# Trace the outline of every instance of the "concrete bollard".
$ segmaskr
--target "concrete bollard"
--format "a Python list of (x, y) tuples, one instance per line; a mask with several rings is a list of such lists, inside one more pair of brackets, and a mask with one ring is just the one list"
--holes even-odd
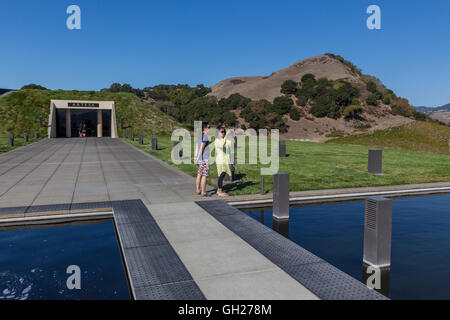
[(371, 174), (382, 174), (382, 150), (380, 149), (370, 149), (368, 152), (368, 173)]
[(128, 132), (126, 129), (124, 132), (124, 136), (127, 140), (128, 138)]
[(284, 220), (289, 219), (289, 173), (284, 172), (280, 172), (274, 175), (273, 206), (273, 219)]
[(142, 145), (144, 144), (144, 140), (143, 135), (139, 135), (139, 144)]
[(39, 131), (35, 131), (34, 134), (34, 138), (37, 139), (39, 138)]
[(152, 150), (158, 150), (157, 138), (156, 137), (152, 137)]
[(10, 147), (14, 146), (14, 136), (11, 134), (9, 134), (8, 137), (8, 144)]
[(279, 157), (282, 158), (286, 157), (286, 141), (279, 141)]
[(28, 140), (28, 133), (24, 133), (24, 142), (28, 142), (29, 138)]
[(364, 237), (364, 245), (363, 262), (370, 265), (380, 268), (389, 267), (391, 263), (391, 245), (392, 223), (392, 201), (393, 200), (381, 197), (373, 197), (366, 199), (365, 206)]
[(130, 140), (133, 141), (134, 141), (134, 132), (131, 132), (130, 136)]
[(264, 176), (261, 176), (261, 195), (264, 195), (265, 193), (264, 178)]

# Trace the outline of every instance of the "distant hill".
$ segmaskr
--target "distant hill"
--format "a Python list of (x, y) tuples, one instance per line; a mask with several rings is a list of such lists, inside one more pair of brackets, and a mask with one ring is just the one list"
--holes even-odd
[(275, 97), (280, 96), (280, 89), (284, 81), (291, 80), (299, 82), (303, 75), (310, 73), (315, 75), (316, 78), (325, 77), (331, 80), (345, 79), (361, 87), (365, 86), (357, 69), (352, 68), (338, 60), (326, 55), (319, 55), (298, 62), (284, 69), (275, 72), (268, 76), (235, 77), (224, 80), (216, 84), (211, 87), (212, 91), (210, 94), (219, 98), (225, 98), (234, 93), (238, 93), (253, 100), (266, 99), (272, 102)]
[(149, 103), (142, 100), (132, 93), (119, 92), (119, 93), (88, 91), (82, 91), (46, 90), (26, 89), (11, 93), (0, 98), (0, 131), (21, 135), (25, 132), (34, 132), (34, 130), (39, 130), (42, 137), (47, 135), (47, 128), (39, 128), (39, 118), (42, 114), (47, 122), (51, 99), (115, 101), (117, 127), (120, 135), (122, 135), (122, 131), (120, 127), (120, 119), (123, 115), (127, 126), (132, 126), (129, 130), (133, 130), (137, 134), (143, 134), (147, 136), (161, 132), (170, 132), (175, 128), (180, 126), (175, 120), (162, 112), (157, 108)]
[[(365, 131), (370, 132), (405, 125), (413, 122), (417, 119), (431, 121), (429, 117), (418, 113), (409, 103), (407, 99), (396, 96), (394, 92), (385, 87), (381, 81), (374, 76), (363, 74), (360, 69), (340, 56), (327, 53), (300, 61), (284, 69), (275, 72), (267, 76), (252, 76), (236, 77), (223, 80), (211, 87), (212, 91), (209, 95), (222, 99), (238, 94), (253, 100), (267, 100), (271, 102), (282, 96), (288, 96), (293, 100), (294, 106), (300, 114), (300, 118), (296, 117), (285, 117), (289, 130), (281, 136), (292, 139), (303, 139), (315, 141), (324, 141), (333, 137), (360, 133)], [(359, 95), (349, 105), (339, 106), (334, 106), (332, 102), (322, 102), (330, 96), (329, 90), (322, 94), (319, 90), (300, 102), (299, 93), (304, 86), (301, 79), (305, 76), (313, 75), (318, 81), (322, 78), (328, 79), (336, 90), (348, 83), (359, 91)], [(321, 109), (340, 108), (337, 116), (320, 116), (320, 113), (313, 112), (314, 104), (318, 104), (318, 98), (322, 98)], [(352, 117), (346, 117), (345, 107), (351, 107), (360, 114)], [(289, 92), (289, 87), (293, 88), (293, 93)], [(283, 85), (287, 90), (280, 91)], [(296, 89), (294, 83), (299, 83)], [(242, 118), (238, 119), (242, 124)], [(290, 82), (290, 86), (285, 82)]]
[(441, 121), (445, 123), (450, 124), (450, 103), (439, 107), (425, 107), (423, 106), (419, 107), (415, 107), (418, 111), (422, 112), (437, 120)]

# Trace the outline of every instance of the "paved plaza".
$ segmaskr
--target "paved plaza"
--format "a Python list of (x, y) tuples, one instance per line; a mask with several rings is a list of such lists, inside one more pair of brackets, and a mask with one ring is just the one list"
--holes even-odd
[(22, 207), (27, 208), (48, 205), (139, 199), (143, 202), (199, 288), (207, 299), (317, 299), (318, 297), (248, 243), (202, 208), (197, 203), (201, 198), (194, 195), (194, 179), (118, 139), (104, 138), (76, 138), (72, 139), (46, 139), (4, 154), (0, 156), (0, 208)]

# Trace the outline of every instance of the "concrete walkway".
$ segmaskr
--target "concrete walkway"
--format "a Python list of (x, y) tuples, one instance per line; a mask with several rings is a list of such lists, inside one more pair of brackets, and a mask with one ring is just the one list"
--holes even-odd
[(101, 138), (81, 138), (77, 139), (63, 139), (43, 140), (0, 156), (0, 208), (122, 200), (141, 199), (152, 214), (160, 228), (207, 299), (318, 299), (315, 295), (196, 204), (201, 198), (194, 195), (194, 179), (117, 139)]

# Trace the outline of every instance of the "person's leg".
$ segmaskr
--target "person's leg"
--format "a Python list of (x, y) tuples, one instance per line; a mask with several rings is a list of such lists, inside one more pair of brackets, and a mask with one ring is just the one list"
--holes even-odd
[(200, 194), (201, 190), (201, 179), (202, 177), (200, 169), (200, 165), (198, 165), (198, 169), (196, 181), (196, 194)]
[(196, 182), (196, 192), (198, 195), (201, 191), (201, 180), (202, 176), (201, 175), (197, 175)]
[(202, 170), (201, 168), (202, 173), (201, 188), (201, 192), (202, 196), (205, 196), (206, 194), (206, 186), (207, 178), (209, 175), (209, 166), (208, 162), (204, 162), (203, 164), (202, 162)]
[(227, 196), (227, 194), (223, 192), (223, 181), (226, 175), (226, 172), (222, 172), (220, 176), (219, 175), (218, 184), (218, 189), (217, 194), (220, 196)]

